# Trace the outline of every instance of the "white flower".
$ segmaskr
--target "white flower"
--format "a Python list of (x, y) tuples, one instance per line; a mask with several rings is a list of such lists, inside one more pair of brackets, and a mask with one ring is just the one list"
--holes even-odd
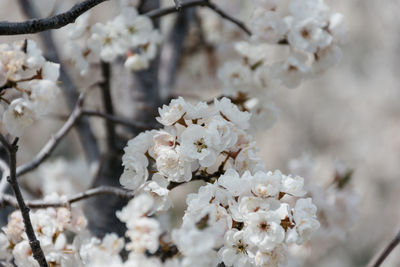
[(167, 105), (163, 105), (163, 107), (158, 109), (158, 110), (160, 117), (156, 117), (157, 121), (166, 126), (172, 125), (176, 123), (187, 111), (189, 106), (182, 97), (177, 98), (179, 99), (173, 99), (167, 107)]
[(294, 178), (290, 176), (282, 175), (282, 185), (281, 192), (287, 193), (287, 194), (298, 197), (304, 196), (307, 193), (304, 189), (304, 180), (302, 177), (298, 176), (294, 177)]
[(126, 223), (128, 228), (132, 228), (131, 227), (136, 219), (145, 215), (149, 213), (152, 209), (154, 204), (154, 200), (152, 197), (147, 194), (140, 194), (133, 199), (129, 201), (127, 205), (120, 211), (116, 211), (116, 215), (121, 221)]
[(215, 139), (218, 138), (218, 133), (215, 131), (211, 131), (204, 128), (198, 125), (191, 125), (182, 133), (181, 138), (181, 152), (183, 157), (190, 161), (199, 160), (200, 165), (204, 167), (208, 167), (214, 164), (217, 155), (214, 147)]
[(24, 129), (32, 125), (36, 117), (32, 104), (25, 100), (21, 98), (16, 98), (18, 99), (13, 100), (7, 109), (3, 114), (3, 119), (4, 125), (7, 131), (14, 136), (18, 137), (23, 134)]
[(224, 245), (218, 252), (219, 257), (224, 263), (227, 266), (241, 267), (252, 266), (251, 261), (251, 256), (250, 246), (244, 241), (244, 237), (243, 231), (239, 231), (234, 229), (228, 231), (225, 235), (225, 241)]
[(18, 266), (35, 267), (39, 267), (39, 265), (37, 261), (33, 258), (31, 249), (28, 241), (26, 240), (25, 240), (15, 245), (13, 249), (13, 254), (12, 252), (15, 262), (15, 264)]
[(124, 36), (128, 39), (131, 46), (135, 46), (142, 45), (146, 44), (149, 40), (149, 36), (152, 30), (153, 30), (153, 26), (150, 18), (146, 16), (139, 15), (136, 9), (132, 7), (122, 9), (121, 13), (122, 14), (115, 18), (115, 23), (123, 33)]
[(322, 72), (337, 64), (340, 60), (342, 56), (342, 51), (339, 47), (339, 46), (333, 44), (322, 50), (319, 50), (315, 55), (315, 60), (312, 66), (314, 72), (317, 74)]
[(147, 167), (148, 165), (148, 161), (145, 155), (137, 153), (127, 156), (123, 162), (124, 171), (120, 178), (120, 182), (125, 188), (133, 190), (137, 189), (141, 185), (145, 182), (148, 177), (148, 171)]
[(257, 196), (265, 198), (278, 196), (278, 195), (281, 190), (281, 185), (282, 175), (279, 171), (273, 172), (275, 173), (270, 172), (266, 173), (261, 171), (256, 173), (255, 172), (254, 178), (252, 182), (252, 192)]
[(276, 210), (280, 207), (280, 203), (277, 199), (271, 198), (266, 198), (268, 199), (257, 197), (251, 196), (241, 195), (238, 200), (238, 201), (234, 203), (230, 203), (230, 210), (232, 214), (233, 219), (240, 222), (244, 222), (248, 220), (248, 215), (257, 211), (262, 210), (267, 211)]
[(78, 17), (73, 24), (70, 25), (68, 29), (68, 37), (71, 39), (77, 39), (83, 35), (88, 28), (89, 24), (89, 21), (91, 13), (89, 10)]
[(227, 150), (234, 146), (236, 143), (238, 138), (237, 133), (235, 130), (235, 126), (234, 124), (230, 122), (225, 120), (223, 117), (219, 116), (214, 116), (211, 120), (207, 125), (207, 128), (218, 133), (218, 135), (214, 141), (214, 146), (218, 151), (222, 151)]
[[(45, 60), (40, 49), (37, 45), (35, 41), (31, 40), (27, 40), (26, 51), (26, 56), (24, 65), (29, 68), (32, 69), (40, 69), (45, 62)], [(19, 43), (21, 47), (24, 45), (24, 42)]]
[(255, 266), (271, 267), (282, 266), (286, 266), (287, 262), (288, 262), (287, 258), (288, 250), (285, 244), (281, 244), (273, 249), (272, 251), (268, 251), (258, 250), (255, 256)]
[(299, 235), (299, 239), (297, 241), (298, 245), (310, 239), (311, 234), (320, 227), (320, 224), (316, 218), (316, 214), (317, 208), (312, 202), (312, 198), (308, 198), (304, 199), (302, 198), (297, 200), (295, 207), (294, 206), (293, 218), (296, 224), (296, 229)]
[(175, 149), (169, 148), (165, 148), (159, 151), (159, 155), (156, 159), (157, 170), (170, 181), (175, 182), (182, 182), (186, 181), (186, 182), (190, 180), (192, 176), (192, 166), (191, 162), (189, 162), (183, 159), (180, 152), (180, 148), (179, 146)]
[(279, 0), (253, 0), (254, 6), (254, 7), (258, 9), (261, 8), (263, 12), (268, 11), (276, 11), (277, 7), (278, 9)]
[(232, 61), (224, 64), (218, 71), (218, 77), (223, 84), (223, 93), (230, 96), (236, 96), (239, 91), (243, 93), (247, 92), (251, 90), (252, 78), (252, 74), (250, 68), (240, 62), (236, 61)]
[(71, 63), (74, 67), (78, 69), (79, 73), (81, 76), (85, 76), (89, 71), (90, 64), (89, 64), (85, 49), (76, 42), (72, 41), (71, 42), (67, 42), (64, 47), (66, 55), (68, 56)]
[(9, 258), (10, 258), (11, 251), (9, 250), (10, 246), (10, 243), (7, 237), (4, 233), (0, 233), (0, 260), (6, 260)]
[(322, 27), (318, 22), (311, 18), (299, 21), (292, 21), (293, 25), (291, 30), (288, 35), (288, 40), (291, 45), (298, 49), (313, 53), (317, 52), (318, 50), (323, 49), (330, 45), (332, 41), (332, 36), (326, 31)]
[(312, 18), (322, 22), (323, 21), (327, 19), (329, 8), (325, 5), (323, 0), (291, 0), (289, 6), (289, 10), (292, 15), (297, 19), (301, 19)]
[(346, 42), (347, 40), (347, 30), (344, 24), (344, 18), (343, 14), (338, 13), (334, 13), (330, 16), (328, 24), (328, 31), (332, 36), (334, 38), (334, 42), (337, 43), (341, 44)]
[(91, 35), (88, 41), (88, 47), (94, 52), (100, 55), (101, 59), (106, 62), (110, 62), (114, 60), (117, 56), (123, 54), (126, 50), (127, 46), (125, 42), (120, 37), (117, 26), (111, 22), (106, 23), (108, 24), (104, 24), (98, 23), (91, 27)]
[(258, 15), (252, 20), (251, 29), (253, 34), (252, 39), (259, 41), (263, 41), (269, 43), (275, 43), (283, 39), (289, 28), (286, 21), (276, 12), (267, 12), (262, 12), (262, 15)]
[(284, 85), (290, 88), (297, 87), (301, 82), (310, 72), (310, 67), (306, 64), (308, 59), (307, 55), (297, 52), (298, 53), (293, 53), (283, 62), (273, 64), (272, 68), (275, 72), (275, 77), (279, 79)]
[(239, 110), (237, 106), (233, 104), (229, 98), (224, 97), (220, 100), (214, 99), (214, 103), (216, 110), (220, 113), (222, 117), (228, 121), (232, 122), (237, 127), (243, 129), (247, 129), (249, 126), (249, 120), (251, 116), (251, 114), (245, 111), (244, 112)]
[(202, 225), (197, 226), (194, 222), (192, 223), (187, 223), (180, 228), (172, 231), (172, 239), (177, 246), (179, 250), (183, 255), (188, 256), (199, 256), (206, 253), (210, 252), (213, 248), (219, 237), (215, 232), (216, 228), (208, 227), (205, 221), (206, 226)]
[(233, 196), (239, 196), (249, 194), (251, 190), (251, 187), (252, 177), (249, 172), (245, 172), (241, 178), (238, 173), (233, 169), (228, 169), (223, 175), (219, 177), (218, 182), (219, 185), (225, 188), (229, 191), (230, 191)]
[(255, 246), (259, 247), (260, 250), (265, 251), (270, 251), (273, 249), (283, 241), (285, 237), (285, 232), (281, 225), (280, 226), (281, 221), (280, 216), (276, 212), (270, 211), (258, 211), (253, 213), (248, 214), (248, 219), (245, 223), (246, 225), (244, 229), (243, 228), (245, 241)]
[(149, 67), (149, 60), (144, 56), (140, 54), (135, 54), (133, 55), (128, 57), (125, 62), (124, 64), (125, 68), (135, 71), (146, 69)]
[(126, 249), (134, 251), (134, 252), (143, 253), (147, 250), (151, 253), (155, 253), (159, 246), (159, 242), (158, 242), (161, 231), (160, 226), (158, 221), (154, 219), (145, 217), (141, 217), (131, 221), (130, 225), (127, 225), (128, 229), (125, 235), (132, 241), (126, 245)]
[(28, 87), (31, 93), (29, 96), (29, 99), (31, 103), (33, 108), (37, 115), (41, 115), (46, 114), (53, 103), (60, 90), (59, 89), (55, 82), (48, 80), (33, 80), (24, 85), (24, 86)]
[(154, 202), (152, 210), (147, 215), (151, 215), (156, 212), (165, 211), (172, 207), (172, 202), (169, 196), (169, 190), (165, 187), (169, 184), (168, 183), (162, 176), (157, 173), (152, 176), (152, 181), (147, 182), (144, 186), (141, 187), (138, 193), (144, 192), (148, 194), (148, 195), (152, 197)]

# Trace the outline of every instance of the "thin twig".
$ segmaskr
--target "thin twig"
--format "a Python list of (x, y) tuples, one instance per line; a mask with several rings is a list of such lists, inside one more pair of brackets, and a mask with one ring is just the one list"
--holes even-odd
[[(187, 8), (198, 6), (208, 7), (209, 8), (218, 14), (223, 18), (235, 24), (245, 32), (249, 35), (253, 34), (251, 32), (244, 23), (228, 14), (217, 6), (217, 5), (208, 0), (193, 0), (191, 1), (187, 1), (181, 4), (181, 6), (180, 10)], [(145, 13), (147, 14), (144, 14), (151, 18), (154, 19), (173, 13), (177, 12), (176, 6), (171, 6), (173, 7), (169, 7), (155, 10)]]
[(0, 35), (16, 35), (23, 34), (36, 33), (52, 29), (57, 29), (74, 22), (79, 16), (97, 5), (108, 0), (86, 0), (86, 1), (79, 3), (75, 5), (69, 10), (63, 13), (58, 14), (47, 18), (37, 19), (32, 19), (22, 22), (16, 22), (0, 21)]
[(30, 218), (29, 213), (30, 209), (26, 205), (24, 200), (17, 180), (16, 165), (16, 155), (18, 148), (17, 144), (18, 140), (18, 137), (11, 145), (3, 135), (0, 135), (0, 141), (3, 145), (7, 151), (9, 157), (9, 161), (10, 175), (8, 176), (8, 180), (14, 192), (15, 197), (22, 215), (25, 227), (25, 231), (27, 235), (29, 240), (29, 244), (31, 248), (34, 259), (38, 262), (41, 267), (48, 267), (44, 254), (40, 246), (39, 240), (37, 240)]
[[(80, 141), (87, 160), (90, 163), (97, 161), (100, 154), (99, 148), (95, 137), (87, 119), (82, 118), (75, 124), (78, 132)], [(79, 96), (75, 83), (62, 63), (60, 66), (60, 79), (64, 94), (70, 111), (74, 109), (77, 100)], [(54, 62), (61, 62), (59, 54), (59, 50), (53, 39), (52, 32), (48, 31), (42, 31), (39, 35), (44, 46), (45, 56), (47, 60)], [(33, 0), (19, 0), (18, 2), (22, 10), (26, 16), (31, 19), (36, 19), (40, 17), (40, 13), (36, 8)]]
[[(110, 64), (105, 62), (101, 62), (101, 68), (103, 77), (103, 81), (100, 84), (101, 91), (102, 93), (102, 97), (104, 108), (107, 114), (114, 115), (114, 110), (112, 101), (111, 90), (111, 69)], [(117, 138), (115, 130), (115, 125), (109, 120), (105, 120), (107, 140), (107, 146), (109, 151), (112, 151), (116, 149), (116, 138)]]
[(53, 151), (66, 134), (71, 130), (82, 114), (82, 109), (84, 94), (81, 94), (78, 100), (74, 109), (68, 119), (65, 123), (55, 135), (51, 137), (51, 138), (44, 146), (31, 162), (29, 162), (17, 168), (17, 175), (20, 176), (38, 167), (44, 160), (48, 158)]
[(370, 267), (379, 267), (389, 255), (393, 250), (400, 242), (400, 230), (385, 248), (379, 255), (378, 257), (373, 257), (371, 261), (368, 265)]
[[(209, 183), (214, 181), (212, 180), (218, 179), (222, 174), (223, 176), (224, 172), (222, 168), (219, 168), (217, 171), (211, 174), (205, 174), (201, 173), (197, 174), (194, 173), (192, 177), (191, 181), (202, 181), (207, 182)], [(187, 183), (188, 182), (183, 182), (179, 183), (175, 182), (171, 182), (168, 186), (167, 189), (171, 190), (174, 189), (174, 188)]]
[[(65, 201), (56, 201), (36, 200), (26, 201), (26, 205), (30, 208), (35, 209), (39, 209), (52, 207), (56, 208), (57, 207), (69, 207), (73, 203), (93, 197), (104, 195), (113, 195), (123, 199), (130, 199), (134, 197), (133, 191), (128, 191), (117, 187), (109, 186), (101, 186), (94, 188), (90, 189), (84, 192), (79, 193), (67, 198)], [(16, 199), (10, 195), (4, 195), (0, 197), (0, 203), (4, 205), (8, 205), (16, 208), (18, 207)]]

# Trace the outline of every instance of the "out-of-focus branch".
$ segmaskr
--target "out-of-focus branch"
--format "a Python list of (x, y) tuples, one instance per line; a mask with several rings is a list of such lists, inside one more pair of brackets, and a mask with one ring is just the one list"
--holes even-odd
[(120, 124), (129, 127), (138, 131), (142, 131), (157, 128), (157, 126), (155, 125), (147, 124), (139, 122), (134, 122), (126, 118), (120, 117), (121, 116), (112, 115), (98, 111), (90, 110), (83, 110), (82, 115), (98, 117), (102, 118), (111, 122), (115, 124)]
[(371, 261), (368, 265), (370, 267), (379, 267), (389, 255), (398, 244), (399, 246), (400, 240), (400, 230), (385, 248), (379, 255), (380, 256), (373, 257)]
[(47, 159), (59, 143), (67, 133), (71, 130), (78, 120), (82, 114), (82, 109), (84, 94), (81, 94), (78, 100), (74, 109), (68, 119), (65, 123), (56, 134), (51, 137), (51, 138), (44, 146), (31, 162), (29, 162), (17, 168), (17, 175), (19, 176), (24, 174), (38, 167), (43, 161)]
[(16, 155), (18, 148), (17, 144), (18, 140), (17, 137), (13, 143), (9, 143), (7, 139), (2, 135), (0, 135), (0, 141), (3, 145), (7, 152), (9, 157), (9, 163), (10, 173), (7, 179), (10, 184), (15, 196), (17, 203), (22, 215), (25, 227), (25, 231), (27, 235), (29, 240), (29, 244), (31, 248), (34, 259), (38, 262), (41, 267), (48, 267), (44, 254), (40, 246), (40, 242), (37, 239), (31, 222), (29, 213), (29, 209), (26, 205), (24, 200), (17, 180), (16, 165)]
[[(97, 142), (88, 122), (85, 118), (80, 118), (76, 124), (76, 125), (81, 143), (84, 148), (83, 151), (85, 152), (86, 158), (89, 162), (95, 162), (99, 157), (100, 153)], [(76, 89), (74, 82), (66, 70), (63, 64), (60, 65), (60, 79), (62, 83), (63, 91), (66, 97), (67, 103), (71, 111), (73, 110), (79, 95)], [(44, 46), (45, 55), (48, 60), (55, 62), (61, 62), (59, 55), (58, 49), (52, 37), (52, 33), (49, 31), (40, 32), (40, 36)], [(21, 8), (27, 17), (32, 18), (36, 18), (40, 17), (40, 14), (30, 0), (18, 0)]]
[(160, 94), (162, 102), (167, 102), (170, 96), (177, 77), (178, 68), (182, 58), (184, 43), (189, 30), (189, 26), (195, 15), (195, 9), (189, 9), (180, 12), (175, 21), (174, 25), (169, 34), (167, 38), (163, 44), (161, 49), (160, 62), (159, 76), (160, 84), (161, 89)]
[(35, 18), (22, 22), (16, 22), (0, 21), (0, 35), (14, 35), (34, 33), (42, 32), (47, 30), (60, 28), (68, 24), (72, 23), (82, 14), (99, 4), (108, 0), (86, 0), (86, 1), (79, 3), (75, 5), (69, 10), (63, 13), (58, 14), (50, 17), (41, 19)]
[[(80, 15), (106, 0), (88, 0), (75, 5), (69, 10), (60, 14), (46, 18), (39, 19), (35, 18), (22, 22), (16, 22), (0, 21), (0, 35), (14, 35), (36, 33), (60, 28), (74, 22)], [(183, 9), (196, 6), (203, 6), (211, 9), (222, 17), (234, 23), (249, 35), (251, 35), (251, 31), (246, 27), (244, 23), (228, 14), (222, 10), (216, 5), (208, 0), (191, 0), (180, 4), (180, 9), (175, 5), (170, 7), (154, 10), (145, 14), (153, 19), (177, 12)]]
[[(113, 195), (123, 199), (130, 199), (134, 197), (133, 191), (128, 191), (117, 187), (109, 186), (100, 186), (95, 188), (89, 189), (87, 191), (79, 193), (67, 198), (65, 201), (56, 201), (36, 200), (26, 201), (26, 206), (33, 209), (37, 209), (53, 207), (69, 207), (73, 203), (90, 198), (102, 195)], [(7, 205), (11, 206), (18, 209), (18, 204), (16, 198), (10, 195), (4, 195), (0, 197), (0, 204)]]
[(251, 32), (243, 22), (239, 20), (228, 14), (216, 5), (209, 0), (192, 0), (190, 1), (186, 1), (181, 4), (181, 9), (177, 10), (176, 6), (169, 7), (150, 11), (145, 14), (146, 15), (153, 19), (161, 17), (184, 9), (187, 8), (198, 6), (206, 7), (212, 10), (218, 14), (223, 18), (229, 21), (230, 21), (236, 25), (249, 35), (253, 34)]
[[(112, 116), (114, 114), (114, 110), (112, 101), (111, 90), (111, 71), (110, 64), (105, 62), (101, 62), (101, 67), (103, 78), (103, 80), (100, 84), (102, 95), (103, 105), (106, 113)], [(107, 146), (109, 151), (112, 151), (116, 149), (116, 136), (115, 127), (113, 123), (109, 120), (105, 120), (106, 131), (107, 139)]]

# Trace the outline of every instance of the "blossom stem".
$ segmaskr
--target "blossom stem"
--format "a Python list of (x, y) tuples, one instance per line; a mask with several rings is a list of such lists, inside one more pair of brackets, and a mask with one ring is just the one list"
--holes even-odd
[(22, 215), (25, 227), (25, 231), (27, 235), (29, 240), (29, 244), (31, 248), (34, 259), (38, 262), (41, 267), (47, 267), (48, 265), (43, 252), (41, 248), (39, 240), (37, 239), (31, 222), (29, 213), (30, 209), (26, 205), (24, 200), (17, 180), (16, 165), (16, 155), (18, 148), (17, 144), (18, 140), (18, 137), (11, 145), (3, 135), (0, 135), (0, 141), (3, 145), (7, 152), (9, 157), (9, 161), (10, 173), (7, 179), (11, 186), (13, 190), (17, 203)]

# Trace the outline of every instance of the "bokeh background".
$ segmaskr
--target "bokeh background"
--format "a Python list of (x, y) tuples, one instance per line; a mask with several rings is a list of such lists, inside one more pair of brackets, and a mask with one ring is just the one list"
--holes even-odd
[[(255, 133), (260, 148), (260, 152), (268, 168), (272, 170), (279, 169), (286, 173), (291, 172), (288, 165), (291, 160), (307, 155), (314, 160), (313, 179), (329, 179), (333, 174), (335, 162), (339, 161), (354, 172), (351, 183), (359, 198), (359, 206), (354, 212), (356, 222), (348, 232), (346, 240), (338, 243), (318, 260), (313, 262), (313, 266), (365, 266), (372, 256), (382, 249), (400, 228), (400, 110), (400, 19), (399, 15), (400, 1), (392, 0), (331, 0), (325, 2), (335, 10), (344, 14), (348, 32), (348, 43), (343, 46), (343, 58), (339, 64), (317, 78), (304, 82), (299, 88), (293, 89), (280, 88), (272, 100), (279, 110), (279, 117), (271, 129)], [(177, 82), (172, 92), (176, 95), (182, 95), (194, 101), (208, 99), (221, 93), (218, 89), (221, 85), (215, 74), (216, 69), (227, 60), (235, 57), (232, 41), (248, 38), (228, 22), (224, 22), (209, 11), (201, 10), (206, 39), (213, 47), (212, 52), (206, 49), (193, 49), (192, 44), (200, 33), (193, 28), (187, 42), (188, 51), (181, 62)], [(63, 122), (51, 117), (34, 126), (21, 140), (20, 163), (28, 161)], [(217, 0), (218, 4), (225, 10), (248, 23), (252, 6), (249, 0)], [(83, 161), (82, 157), (76, 155), (81, 150), (74, 132), (58, 147), (54, 155)], [(131, 116), (126, 96), (127, 87), (132, 86), (119, 78), (113, 85), (118, 111), (127, 117)], [(0, 0), (0, 20), (18, 20), (24, 18), (14, 0)], [(62, 11), (76, 1), (36, 0), (44, 17), (56, 8)], [(111, 16), (114, 4), (110, 1), (95, 8), (95, 21), (101, 21)], [(173, 192), (177, 215), (182, 214), (184, 193), (195, 190), (192, 185)], [(383, 267), (400, 266), (400, 246), (383, 263)], [(94, 118), (91, 123), (100, 139), (103, 137), (103, 124)], [(162, 22), (162, 31), (167, 32), (174, 18), (173, 14)], [(55, 114), (65, 114), (65, 107), (61, 101), (55, 110)], [(97, 96), (94, 91), (88, 104), (96, 108)], [(60, 45), (64, 40), (61, 32), (55, 34), (56, 40)], [(2, 37), (0, 42), (9, 42), (21, 37)], [(164, 0), (163, 5), (173, 5), (173, 0)], [(23, 38), (37, 38), (31, 35)], [(271, 47), (271, 54), (276, 51)]]

